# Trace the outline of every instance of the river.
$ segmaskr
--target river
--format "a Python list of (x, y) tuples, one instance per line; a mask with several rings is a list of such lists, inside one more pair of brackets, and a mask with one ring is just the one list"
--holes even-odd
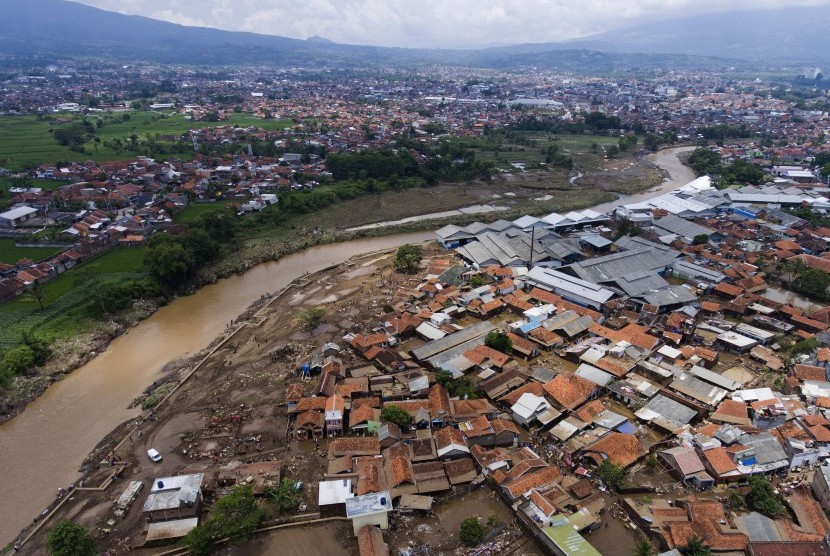
[(430, 231), (358, 240), (315, 247), (274, 262), (258, 265), (242, 275), (228, 278), (202, 288), (193, 295), (179, 298), (156, 312), (110, 344), (107, 350), (51, 387), (20, 414), (0, 427), (0, 547), (5, 545), (53, 499), (58, 488), (77, 481), (79, 477), (78, 467), (100, 440), (121, 423), (137, 415), (140, 411), (127, 409), (131, 401), (159, 376), (164, 365), (174, 359), (192, 355), (205, 347), (224, 330), (227, 325), (263, 294), (277, 291), (305, 272), (313, 272), (356, 255), (421, 241), (435, 237)]
[(668, 172), (669, 176), (658, 186), (647, 191), (631, 195), (622, 195), (615, 201), (601, 204), (592, 208), (600, 212), (610, 211), (622, 204), (642, 202), (658, 195), (671, 191), (692, 181), (697, 177), (691, 168), (682, 164), (678, 155), (693, 151), (696, 147), (675, 147), (661, 150), (646, 156), (649, 161)]
[[(431, 231), (366, 239), (315, 247), (275, 262), (258, 265), (245, 273), (199, 289), (195, 294), (177, 299), (113, 341), (104, 352), (51, 387), (20, 414), (0, 427), (0, 548), (12, 541), (17, 533), (53, 500), (57, 489), (78, 481), (78, 467), (100, 440), (121, 423), (136, 416), (140, 411), (127, 409), (130, 402), (159, 376), (164, 365), (174, 359), (192, 355), (207, 346), (234, 319), (263, 294), (277, 291), (305, 272), (313, 272), (357, 255), (433, 238)], [(674, 148), (649, 155), (649, 160), (670, 172), (671, 178), (651, 192), (624, 197), (620, 201), (594, 207), (599, 210), (611, 210), (620, 202), (635, 202), (675, 188), (694, 179), (694, 175), (678, 161), (677, 154), (689, 148)]]

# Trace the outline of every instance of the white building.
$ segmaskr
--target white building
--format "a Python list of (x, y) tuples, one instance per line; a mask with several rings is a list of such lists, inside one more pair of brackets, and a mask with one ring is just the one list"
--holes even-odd
[(346, 514), (348, 518), (352, 520), (354, 536), (362, 529), (365, 525), (375, 525), (385, 531), (388, 527), (388, 515), (393, 508), (391, 495), (389, 491), (384, 491), (377, 493), (370, 493), (365, 495), (352, 497), (346, 500)]
[(513, 419), (520, 424), (524, 426), (530, 426), (537, 417), (552, 408), (545, 398), (528, 392), (523, 394), (511, 408)]

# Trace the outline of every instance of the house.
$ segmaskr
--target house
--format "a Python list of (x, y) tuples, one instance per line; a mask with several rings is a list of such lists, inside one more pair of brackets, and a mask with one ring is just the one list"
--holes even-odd
[(362, 456), (372, 456), (380, 454), (380, 440), (376, 437), (341, 437), (329, 442), (328, 453), (329, 460), (345, 456), (353, 457)]
[(498, 446), (509, 446), (514, 445), (520, 434), (514, 423), (501, 419), (495, 419), (491, 421), (484, 415), (470, 421), (459, 423), (459, 428), (468, 446), (476, 444), (487, 447)]
[(389, 546), (384, 542), (382, 533), (379, 527), (374, 525), (364, 525), (357, 534), (358, 542), (359, 556), (390, 556)]
[(525, 427), (530, 427), (539, 416), (551, 409), (551, 406), (544, 397), (525, 391), (511, 407), (512, 415), (513, 419), (521, 425)]
[(318, 481), (318, 505), (321, 511), (330, 514), (345, 514), (345, 506), (346, 500), (353, 497), (352, 486), (352, 480), (343, 478), (345, 479)]
[(519, 354), (528, 360), (538, 356), (538, 348), (534, 343), (520, 336), (511, 332), (506, 333), (512, 344), (512, 352)]
[(604, 460), (609, 460), (614, 464), (623, 467), (627, 467), (631, 465), (640, 458), (646, 454), (646, 451), (636, 436), (617, 432), (609, 432), (587, 447), (583, 448), (582, 452), (583, 456), (592, 460), (596, 465), (600, 465)]
[(818, 467), (814, 473), (811, 485), (815, 496), (824, 508), (830, 507), (830, 466), (826, 465), (823, 465)]
[(444, 462), (444, 469), (451, 485), (456, 486), (454, 485), (472, 482), (478, 474), (474, 462), (471, 458), (467, 457)]
[(0, 228), (16, 228), (21, 226), (38, 215), (38, 209), (26, 206), (20, 206), (1, 213), (0, 214)]
[(342, 433), (343, 429), (343, 422), (345, 406), (345, 401), (342, 395), (335, 394), (327, 399), (325, 409), (325, 421), (326, 431), (329, 437)]
[(393, 508), (391, 495), (389, 491), (385, 491), (377, 493), (370, 493), (365, 495), (352, 497), (346, 500), (346, 515), (352, 522), (354, 535), (358, 535), (361, 529), (365, 526), (376, 526), (383, 530), (388, 529), (388, 515)]
[(446, 427), (437, 431), (434, 435), (435, 444), (438, 458), (443, 460), (446, 459), (452, 459), (469, 456), (470, 452), (461, 430), (453, 427)]
[(295, 436), (297, 440), (322, 439), (325, 421), (325, 415), (322, 411), (312, 410), (308, 410), (298, 414), (294, 425), (295, 431)]
[(558, 406), (564, 409), (573, 410), (583, 403), (596, 396), (600, 391), (600, 387), (596, 384), (588, 380), (575, 375), (566, 373), (558, 375), (550, 381), (544, 384), (544, 391)]
[(722, 423), (729, 423), (737, 425), (751, 425), (746, 402), (728, 399), (724, 399), (718, 406), (715, 412), (711, 414), (710, 418), (713, 422)]
[(490, 399), (496, 399), (504, 395), (511, 390), (524, 384), (527, 381), (525, 375), (516, 369), (509, 369), (486, 379), (481, 382), (480, 385)]
[(664, 450), (657, 453), (658, 459), (668, 466), (672, 476), (680, 480), (693, 485), (697, 488), (708, 488), (714, 485), (714, 480), (705, 472), (705, 468), (694, 448), (682, 446), (672, 448)]
[(201, 487), (204, 478), (204, 474), (192, 474), (158, 478), (154, 479), (152, 487), (143, 507), (142, 513), (149, 522), (169, 521), (195, 517), (199, 516), (202, 497)]
[(349, 430), (353, 433), (360, 431), (365, 431), (369, 428), (371, 423), (378, 423), (380, 420), (380, 410), (375, 406), (379, 404), (375, 398), (361, 398), (353, 402), (351, 410), (349, 412)]

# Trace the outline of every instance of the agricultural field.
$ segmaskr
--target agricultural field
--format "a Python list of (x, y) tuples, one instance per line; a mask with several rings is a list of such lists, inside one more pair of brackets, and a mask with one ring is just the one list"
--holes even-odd
[(22, 259), (30, 259), (37, 262), (63, 250), (66, 247), (16, 247), (14, 239), (0, 239), (0, 262), (9, 264), (13, 264)]
[(460, 138), (454, 139), (475, 151), (477, 161), (491, 162), (500, 170), (515, 172), (518, 168), (531, 169), (538, 169), (544, 161), (542, 149), (552, 145), (558, 146), (561, 153), (572, 158), (576, 170), (583, 171), (596, 170), (602, 166), (605, 154), (605, 148), (618, 143), (618, 138), (598, 135), (556, 135), (552, 133), (525, 131), (513, 132), (507, 136), (494, 138)]
[(97, 276), (103, 281), (117, 281), (144, 276), (144, 258), (146, 247), (116, 249), (67, 272), (42, 286), (43, 296), (42, 301), (43, 309), (33, 296), (25, 294), (13, 301), (0, 306), (0, 352), (20, 343), (22, 331), (33, 330), (51, 339), (67, 338), (80, 333), (89, 331), (98, 320), (90, 307), (95, 301), (88, 288)]
[[(171, 146), (171, 137), (181, 135), (192, 129), (209, 128), (229, 125), (242, 127), (255, 126), (270, 130), (283, 129), (292, 125), (292, 121), (287, 119), (264, 120), (247, 113), (234, 113), (226, 120), (215, 122), (186, 120), (183, 114), (168, 114), (149, 112), (123, 112), (119, 113), (94, 113), (86, 116), (94, 125), (100, 117), (103, 126), (95, 128), (95, 135), (101, 142), (89, 141), (84, 146), (84, 152), (78, 152), (59, 144), (52, 135), (59, 126), (82, 122), (85, 116), (61, 114), (49, 115), (42, 119), (32, 115), (0, 117), (0, 165), (13, 170), (22, 170), (25, 166), (62, 161), (81, 161), (89, 159), (104, 161), (136, 158), (136, 153), (105, 144), (117, 139), (127, 142), (134, 133), (139, 143), (157, 138), (159, 146)], [(183, 159), (192, 158), (192, 149), (174, 155)], [(55, 118), (70, 119), (68, 124), (54, 124)], [(124, 122), (123, 115), (129, 115), (129, 119)]]

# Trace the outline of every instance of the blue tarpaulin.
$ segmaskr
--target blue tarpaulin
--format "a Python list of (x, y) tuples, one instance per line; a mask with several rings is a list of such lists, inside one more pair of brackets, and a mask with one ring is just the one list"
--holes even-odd
[(632, 435), (636, 433), (637, 427), (630, 422), (626, 421), (618, 427), (616, 430), (621, 433), (626, 434), (630, 434)]

